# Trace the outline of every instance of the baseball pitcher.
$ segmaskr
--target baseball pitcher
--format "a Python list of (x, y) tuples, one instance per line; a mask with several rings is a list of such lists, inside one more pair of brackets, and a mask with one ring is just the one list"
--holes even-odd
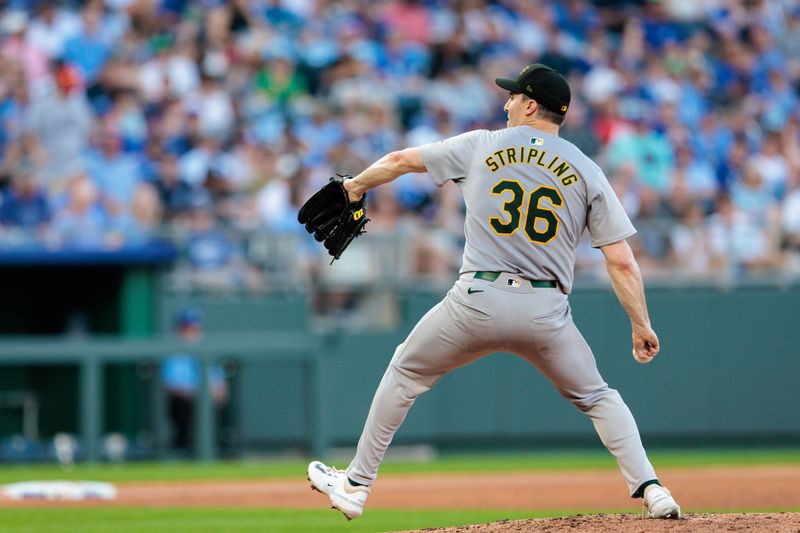
[(572, 320), (568, 298), (572, 287), (576, 248), (586, 229), (594, 247), (600, 248), (616, 295), (631, 320), (633, 355), (639, 363), (647, 363), (659, 352), (659, 340), (650, 323), (640, 270), (626, 239), (636, 232), (600, 168), (572, 144), (557, 136), (570, 104), (571, 92), (565, 77), (543, 64), (525, 66), (516, 79), (496, 79), (497, 85), (510, 93), (503, 109), (507, 114), (507, 128), (497, 131), (475, 130), (438, 142), (387, 154), (356, 177), (341, 182), (351, 205), (363, 205), (364, 192), (410, 172), (428, 172), (438, 186), (451, 179), (462, 189), (466, 207), (465, 246), (459, 278), (441, 302), (424, 315), (396, 351), (377, 389), (354, 458), (345, 472), (316, 461), (309, 463), (308, 476), (313, 488), (328, 495), (333, 506), (350, 519), (360, 516), (385, 452), (416, 398), (430, 389), (447, 373), (495, 351), (511, 352), (531, 363), (554, 384), (560, 393), (590, 418), (601, 440), (616, 459), (632, 497), (643, 498), (647, 514), (653, 518), (680, 518), (680, 508), (667, 489), (661, 486), (642, 445), (634, 418), (618, 392), (608, 387), (599, 372), (592, 352)]

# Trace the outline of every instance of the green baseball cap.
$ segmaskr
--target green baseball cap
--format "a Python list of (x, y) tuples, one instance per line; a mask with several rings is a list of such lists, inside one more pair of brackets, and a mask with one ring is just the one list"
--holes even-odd
[(571, 99), (571, 91), (567, 80), (558, 72), (543, 64), (535, 63), (525, 67), (516, 79), (496, 78), (495, 82), (498, 86), (511, 92), (524, 94), (533, 99), (548, 109), (560, 115), (566, 115)]

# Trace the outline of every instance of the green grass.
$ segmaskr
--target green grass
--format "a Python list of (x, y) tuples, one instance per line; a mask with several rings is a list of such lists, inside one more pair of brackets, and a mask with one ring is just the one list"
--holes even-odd
[(270, 533), (359, 532), (394, 531), (492, 522), (502, 519), (518, 519), (553, 515), (520, 511), (489, 511), (391, 510), (373, 509), (355, 521), (349, 522), (339, 513), (328, 510), (207, 509), (202, 509), (70, 508), (55, 509), (3, 509), (0, 513), (0, 531), (12, 533), (100, 533), (113, 532), (138, 533), (191, 533), (266, 532)]
[[(71, 469), (64, 469), (54, 465), (17, 465), (0, 467), (0, 484), (29, 480), (65, 479), (70, 480), (87, 479), (112, 482), (131, 481), (247, 479), (292, 478), (304, 476), (307, 460), (228, 461), (213, 463), (180, 462), (132, 463), (117, 465), (80, 465)], [(388, 461), (381, 468), (381, 474), (417, 473), (539, 471), (605, 469), (617, 469), (614, 459), (605, 451), (589, 452), (570, 451), (566, 452), (545, 452), (533, 454), (446, 454), (429, 463)], [(800, 464), (800, 449), (704, 450), (694, 451), (652, 451), (649, 455), (656, 468), (774, 464)], [(347, 461), (334, 462), (337, 466), (344, 467)]]

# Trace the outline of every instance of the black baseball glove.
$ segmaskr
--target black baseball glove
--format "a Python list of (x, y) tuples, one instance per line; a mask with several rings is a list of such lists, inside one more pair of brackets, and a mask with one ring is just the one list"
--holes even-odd
[(369, 220), (366, 216), (366, 210), (365, 206), (366, 194), (357, 202), (351, 202), (343, 185), (344, 180), (353, 177), (338, 175), (330, 178), (329, 182), (307, 200), (298, 213), (298, 221), (303, 224), (308, 232), (314, 235), (315, 239), (323, 244), (333, 258), (332, 262), (341, 256), (353, 239), (365, 232), (364, 227)]

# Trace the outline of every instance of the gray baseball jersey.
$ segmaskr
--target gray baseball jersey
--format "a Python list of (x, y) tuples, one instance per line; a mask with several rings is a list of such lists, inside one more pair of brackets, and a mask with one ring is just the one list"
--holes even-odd
[(636, 232), (601, 169), (570, 142), (528, 126), (518, 126), (496, 131), (476, 130), (421, 147), (423, 161), (437, 186), (453, 179), (462, 189), (466, 207), (465, 235), (466, 241), (461, 272), (488, 271), (512, 272), (528, 279), (557, 280), (566, 294), (572, 287), (576, 248), (584, 230), (588, 228), (593, 246), (598, 247), (625, 239)]

